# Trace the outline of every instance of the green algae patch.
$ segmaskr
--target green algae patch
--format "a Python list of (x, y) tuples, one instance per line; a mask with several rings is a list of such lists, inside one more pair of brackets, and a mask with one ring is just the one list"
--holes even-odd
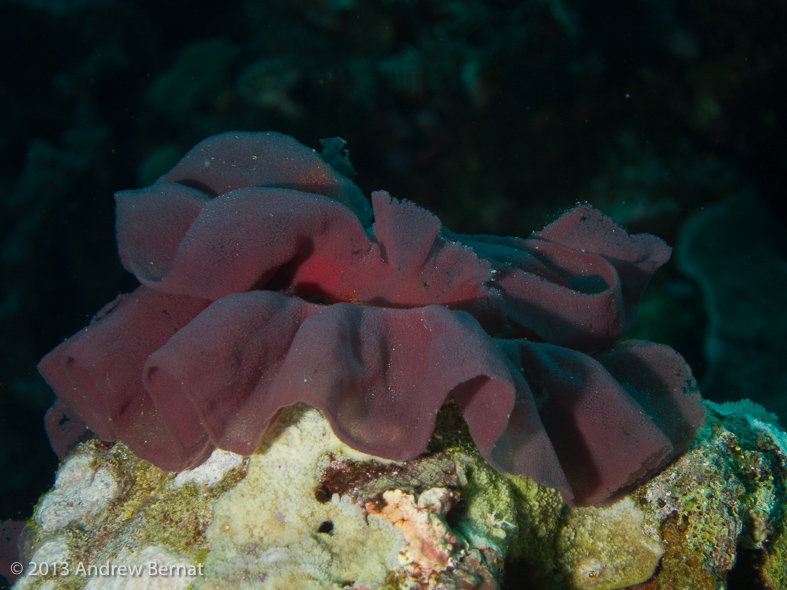
[(557, 538), (556, 552), (560, 557), (560, 567), (571, 588), (583, 589), (612, 590), (622, 588), (644, 582), (652, 577), (664, 550), (660, 539), (645, 534), (643, 528), (644, 513), (639, 509), (631, 498), (626, 497), (610, 506), (601, 508), (574, 508), (567, 513)]
[(780, 529), (774, 536), (774, 540), (766, 546), (762, 557), (761, 580), (766, 588), (782, 589), (787, 588), (787, 528), (783, 519)]
[(634, 491), (633, 495), (645, 512), (647, 528), (658, 531), (667, 548), (653, 586), (656, 590), (725, 588), (728, 575), (744, 555), (747, 560), (744, 569), (767, 588), (782, 589), (787, 565), (784, 559), (785, 506), (787, 502), (787, 457), (784, 433), (768, 413), (748, 400), (720, 405), (709, 403), (708, 422), (693, 446), (663, 472)]
[(728, 575), (743, 554), (748, 575), (766, 588), (787, 588), (787, 534), (785, 530), (787, 493), (787, 437), (775, 417), (748, 400), (721, 405), (709, 403), (708, 422), (691, 448), (655, 477), (644, 482), (609, 507), (568, 508), (556, 492), (522, 477), (498, 473), (481, 458), (475, 448), (467, 442), (457, 410), (448, 404), (438, 417), (434, 449), (454, 451), (463, 469), (462, 495), (465, 506), (457, 527), (469, 538), (498, 547), (509, 565), (523, 571), (542, 590), (618, 589), (646, 583), (653, 590), (725, 589)]
[(568, 508), (557, 491), (537, 484), (527, 477), (501, 473), (484, 460), (470, 439), (463, 431), (466, 427), (456, 407), (449, 402), (438, 415), (437, 440), (432, 441), (429, 448), (455, 452), (455, 461), (462, 467), (462, 496), (464, 507), (458, 520), (458, 529), (477, 546), (493, 546), (511, 563), (519, 564), (532, 574), (533, 582), (545, 590), (589, 589), (610, 590), (644, 582), (651, 578), (663, 552), (660, 537), (643, 526), (644, 514), (631, 499), (626, 498), (607, 508)]

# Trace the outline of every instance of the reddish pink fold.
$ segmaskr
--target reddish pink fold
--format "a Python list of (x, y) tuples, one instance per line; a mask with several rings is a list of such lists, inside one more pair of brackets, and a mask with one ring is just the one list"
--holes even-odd
[(286, 188), (329, 197), (342, 203), (354, 212), (365, 225), (372, 218), (368, 201), (353, 182), (326, 164), (315, 151), (301, 144), (291, 137), (275, 132), (234, 132), (222, 133), (203, 140), (188, 152), (172, 170), (158, 179), (156, 183), (177, 183), (196, 188), (211, 197), (242, 188), (257, 187), (271, 187)]
[[(255, 288), (287, 289), (294, 294), (327, 300), (401, 307), (441, 304), (470, 312), (490, 331), (497, 332), (507, 325), (515, 325), (545, 341), (582, 350), (599, 350), (620, 338), (633, 318), (635, 304), (655, 270), (668, 259), (670, 249), (653, 236), (631, 236), (615, 225), (615, 247), (607, 245), (595, 252), (596, 234), (612, 224), (611, 220), (587, 206), (575, 208), (532, 239), (507, 239), (488, 244), (480, 239), (455, 240), (441, 233), (441, 224), (434, 215), (406, 201), (398, 201), (381, 191), (372, 196), (376, 222), (369, 238), (353, 212), (330, 198), (286, 189), (252, 188), (235, 190), (208, 201), (200, 200), (191, 188), (162, 184), (145, 189), (118, 193), (118, 237), (121, 259), (143, 284), (159, 291), (215, 300), (228, 294)], [(564, 229), (583, 222), (588, 234), (588, 248), (577, 248), (578, 234)], [(631, 252), (625, 251), (625, 243), (632, 242)]]
[(37, 368), (63, 401), (80, 415), (89, 428), (104, 440), (122, 440), (140, 456), (168, 469), (181, 469), (201, 463), (209, 456), (208, 439), (194, 411), (187, 406), (180, 406), (169, 398), (161, 398), (159, 408), (144, 387), (141, 377), (143, 367), (149, 355), (162, 346), (181, 328), (187, 324), (208, 305), (208, 301), (184, 297), (174, 297), (141, 287), (132, 293), (121, 296), (102, 310), (88, 327), (60, 345), (42, 359)]
[(449, 393), (460, 387), (478, 398), (488, 415), (471, 425), (480, 439), (495, 440), (502, 433), (514, 398), (510, 375), (494, 344), (471, 317), (436, 306), (407, 309), (361, 307), (348, 304), (317, 305), (270, 292), (258, 291), (228, 296), (213, 304), (147, 360), (144, 382), (154, 399), (171, 397), (173, 388), (183, 392), (173, 397), (188, 397), (215, 445), (244, 455), (254, 451), (270, 419), (278, 409), (302, 400), (322, 410), (340, 438), (355, 449), (390, 459), (414, 458), (424, 450), (433, 429), (436, 414)]
[(117, 193), (117, 235), (121, 261), (144, 285), (107, 306), (90, 325), (43, 357), (39, 369), (60, 400), (49, 416), (53, 445), (67, 449), (67, 438), (84, 434), (81, 420), (104, 440), (122, 440), (137, 454), (166, 469), (179, 470), (201, 463), (215, 447), (252, 454), (279, 409), (303, 401), (322, 410), (337, 435), (355, 449), (390, 459), (409, 459), (425, 451), (437, 412), (449, 394), (455, 398), (482, 454), (499, 469), (529, 476), (560, 491), (568, 504), (597, 504), (658, 469), (688, 445), (704, 420), (704, 410), (686, 362), (668, 347), (638, 341), (614, 345), (631, 322), (637, 302), (652, 274), (669, 258), (670, 248), (653, 236), (629, 234), (591, 206), (578, 206), (529, 239), (452, 235), (432, 213), (380, 191), (373, 194), (374, 227), (367, 228), (369, 208), (352, 182), (327, 167), (313, 151), (282, 135), (230, 133), (203, 141), (151, 188)]

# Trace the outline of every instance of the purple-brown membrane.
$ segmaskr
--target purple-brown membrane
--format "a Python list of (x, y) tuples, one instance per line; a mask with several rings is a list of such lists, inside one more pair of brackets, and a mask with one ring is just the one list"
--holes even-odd
[(559, 490), (568, 504), (595, 505), (663, 465), (685, 448), (704, 421), (704, 409), (687, 364), (669, 347), (642, 341), (617, 342), (631, 323), (636, 304), (653, 273), (669, 259), (671, 249), (651, 235), (631, 235), (594, 208), (581, 204), (527, 239), (457, 235), (446, 230), (432, 213), (380, 191), (373, 194), (371, 209), (356, 186), (291, 137), (270, 133), (225, 133), (200, 142), (172, 170), (148, 188), (117, 193), (117, 237), (121, 260), (142, 286), (105, 307), (89, 325), (43, 358), (38, 368), (59, 397), (47, 427), (55, 448), (66, 448), (58, 431), (64, 416), (80, 419), (103, 440), (123, 440), (137, 455), (171, 471), (198, 466), (216, 447), (247, 455), (253, 453), (278, 410), (300, 400), (321, 409), (339, 438), (355, 449), (389, 459), (412, 459), (425, 450), (437, 413), (449, 394), (455, 399), (482, 454), (500, 470), (524, 475)]

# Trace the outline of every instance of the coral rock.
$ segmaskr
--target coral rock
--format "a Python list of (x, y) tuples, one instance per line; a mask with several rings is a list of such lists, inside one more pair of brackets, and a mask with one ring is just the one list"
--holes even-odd
[[(340, 441), (319, 411), (299, 404), (281, 413), (271, 426), (258, 453), (246, 458), (215, 450), (213, 458), (192, 472), (168, 473), (132, 455), (123, 444), (81, 443), (66, 460), (54, 489), (42, 499), (22, 538), (22, 562), (28, 566), (14, 588), (96, 587), (151, 588), (162, 576), (117, 574), (119, 568), (155, 564), (172, 572), (166, 587), (241, 589), (315, 588), (390, 589), (498, 589), (507, 574), (540, 590), (723, 589), (733, 567), (749, 587), (785, 588), (787, 456), (787, 437), (764, 411), (749, 403), (710, 407), (708, 424), (690, 449), (657, 476), (606, 507), (566, 507), (557, 491), (535, 484), (531, 479), (498, 472), (479, 455), (455, 405), (442, 410), (428, 454), (409, 462), (388, 462), (359, 453)], [(117, 493), (101, 495), (103, 510), (81, 510), (55, 523), (43, 516), (67, 510), (74, 499), (83, 502), (90, 485), (74, 486), (73, 473), (113, 473)], [(68, 574), (32, 575), (32, 563), (67, 564)]]

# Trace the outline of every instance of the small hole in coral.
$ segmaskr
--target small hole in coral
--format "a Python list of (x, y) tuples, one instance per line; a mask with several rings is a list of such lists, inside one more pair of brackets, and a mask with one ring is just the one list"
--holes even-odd
[(771, 587), (765, 585), (761, 580), (760, 575), (765, 555), (763, 550), (748, 550), (739, 548), (735, 565), (729, 573), (727, 581), (729, 590), (764, 590)]
[(445, 518), (448, 525), (453, 528), (458, 526), (461, 518), (464, 512), (466, 507), (466, 502), (461, 497), (458, 502), (448, 511)]
[(328, 520), (322, 522), (318, 528), (318, 533), (331, 534), (334, 528), (332, 521)]
[(316, 500), (321, 503), (328, 503), (331, 499), (332, 495), (327, 485), (324, 484), (315, 488), (314, 493)]

